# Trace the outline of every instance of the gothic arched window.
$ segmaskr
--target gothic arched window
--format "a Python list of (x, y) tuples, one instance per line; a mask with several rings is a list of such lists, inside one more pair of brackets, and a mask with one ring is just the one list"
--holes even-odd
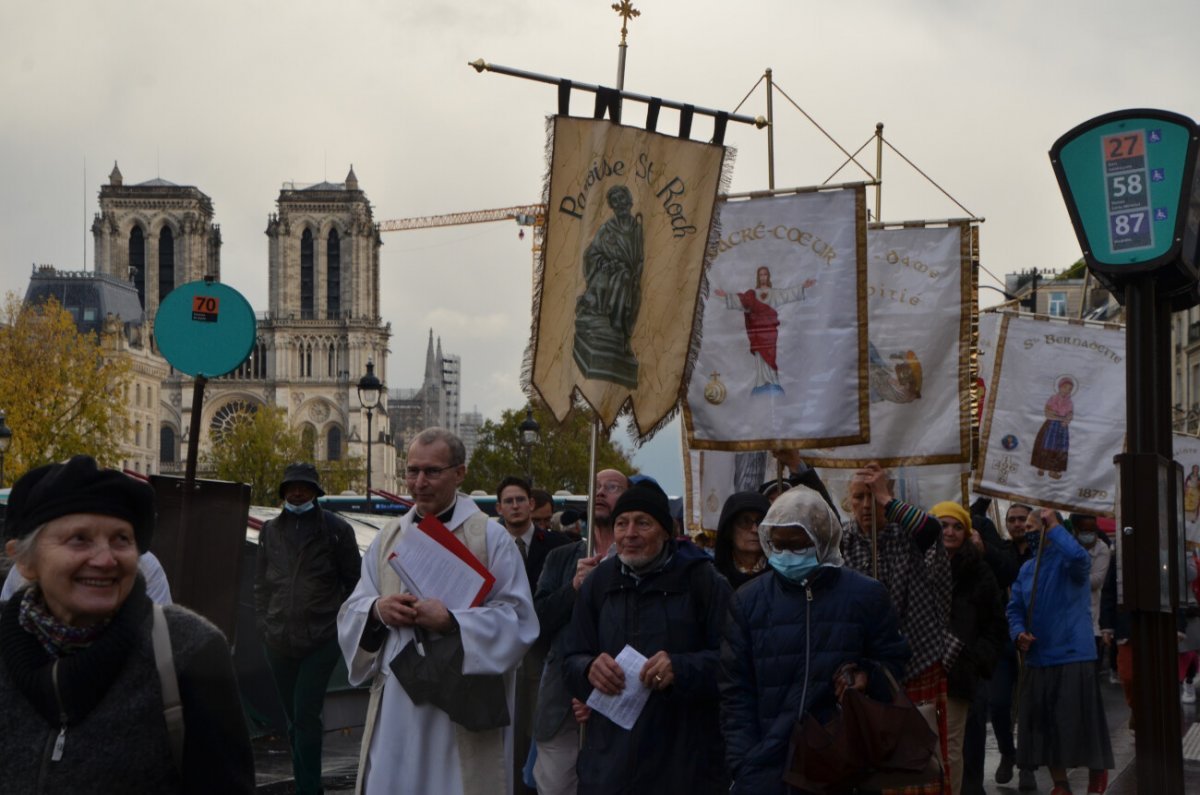
[(163, 426), (160, 430), (160, 442), (159, 461), (165, 463), (173, 463), (176, 459), (176, 450), (175, 452), (176, 438), (175, 433), (173, 428), (169, 426)]
[(339, 426), (333, 426), (328, 429), (326, 441), (327, 443), (327, 453), (326, 458), (330, 461), (339, 461), (342, 457), (342, 432)]
[(140, 226), (135, 225), (130, 232), (128, 250), (128, 264), (130, 276), (137, 291), (138, 297), (144, 309), (145, 307), (145, 241), (143, 232)]
[(330, 319), (338, 318), (341, 310), (340, 295), (341, 276), (340, 269), (340, 239), (336, 229), (331, 229), (327, 241), (327, 258), (326, 262), (327, 274), (326, 290), (327, 294), (327, 310), (326, 317)]
[(302, 234), (300, 250), (300, 310), (302, 319), (314, 319), (314, 242), (311, 230), (306, 228)]
[(159, 234), (158, 273), (158, 297), (160, 301), (175, 288), (175, 249), (173, 233), (169, 226), (163, 226)]
[(215, 443), (238, 423), (249, 419), (257, 412), (257, 405), (244, 400), (232, 400), (220, 408), (214, 415), (210, 424), (210, 436)]

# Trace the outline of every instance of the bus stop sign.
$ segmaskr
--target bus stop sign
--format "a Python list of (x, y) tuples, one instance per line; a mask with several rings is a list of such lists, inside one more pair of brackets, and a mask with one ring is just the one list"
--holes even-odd
[(1060, 137), (1050, 150), (1051, 160), (1087, 264), (1095, 276), (1110, 289), (1119, 287), (1128, 279), (1154, 272), (1169, 294), (1194, 285), (1196, 278), (1196, 218), (1192, 216), (1189, 230), (1189, 214), (1196, 198), (1196, 125), (1190, 118), (1166, 111), (1141, 109), (1114, 112), (1091, 119)]
[(224, 284), (207, 281), (195, 281), (177, 287), (161, 301), (154, 323), (155, 339), (160, 352), (175, 369), (194, 377), (215, 378), (231, 372), (243, 363), (251, 352), (256, 340), (256, 324), (253, 310), (248, 302), (239, 292)]

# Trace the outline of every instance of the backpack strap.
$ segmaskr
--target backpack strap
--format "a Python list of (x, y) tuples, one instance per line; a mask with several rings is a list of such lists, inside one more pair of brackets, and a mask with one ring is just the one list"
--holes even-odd
[(176, 671), (165, 613), (161, 605), (153, 604), (152, 644), (161, 687), (165, 718), (173, 759), (177, 770), (182, 777), (183, 750), (185, 727)]

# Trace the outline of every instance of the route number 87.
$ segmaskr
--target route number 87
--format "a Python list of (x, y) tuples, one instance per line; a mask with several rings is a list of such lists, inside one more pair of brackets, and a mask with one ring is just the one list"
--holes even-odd
[(1135, 213), (1131, 214), (1118, 214), (1113, 217), (1114, 229), (1117, 234), (1121, 235), (1136, 234), (1140, 233), (1145, 217), (1145, 213)]
[(1117, 198), (1123, 197), (1127, 194), (1134, 195), (1140, 194), (1143, 190), (1142, 174), (1131, 174), (1129, 175), (1118, 175), (1111, 178), (1110, 188), (1112, 197)]

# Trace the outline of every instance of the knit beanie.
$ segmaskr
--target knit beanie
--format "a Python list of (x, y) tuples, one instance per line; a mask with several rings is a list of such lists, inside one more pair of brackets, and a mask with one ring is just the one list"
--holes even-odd
[(972, 524), (970, 515), (962, 505), (956, 502), (950, 501), (945, 501), (934, 505), (930, 511), (930, 514), (939, 519), (944, 517), (958, 520), (966, 530), (968, 535), (972, 532)]
[(671, 516), (668, 498), (661, 488), (650, 482), (643, 481), (630, 487), (621, 495), (612, 511), (611, 520), (615, 527), (616, 521), (620, 514), (631, 511), (641, 511), (654, 518), (669, 536), (673, 535), (674, 524)]
[(132, 525), (138, 550), (143, 553), (150, 548), (156, 519), (154, 489), (146, 483), (111, 469), (100, 469), (92, 457), (78, 454), (67, 462), (48, 465), (31, 470), (21, 477), (11, 489), (4, 524), (5, 539), (23, 538), (48, 521), (71, 514), (97, 514), (111, 516), (127, 521)]

